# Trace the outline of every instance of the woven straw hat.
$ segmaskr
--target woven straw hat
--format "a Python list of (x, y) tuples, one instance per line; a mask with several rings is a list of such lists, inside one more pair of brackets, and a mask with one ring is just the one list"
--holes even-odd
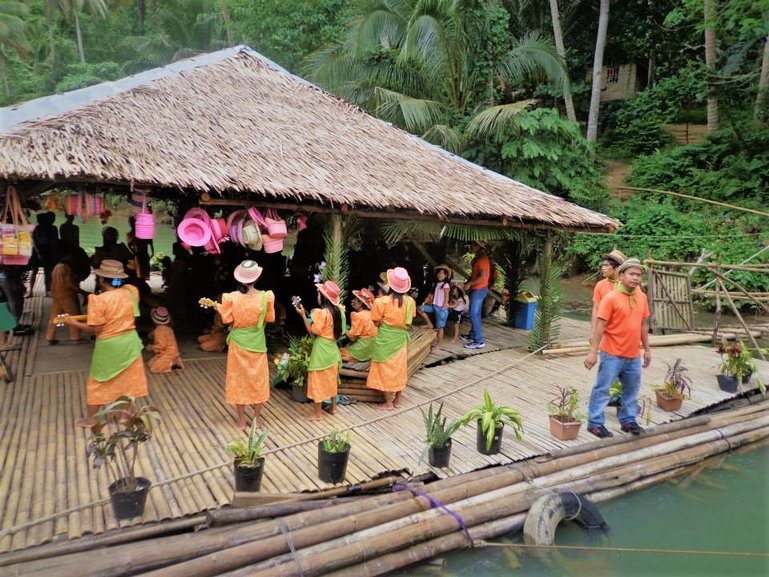
[(409, 291), (411, 287), (411, 280), (407, 270), (402, 267), (396, 267), (393, 269), (388, 269), (387, 274), (387, 279), (389, 287), (395, 292), (403, 294)]
[(122, 279), (128, 278), (128, 276), (125, 272), (123, 264), (119, 261), (111, 259), (106, 259), (101, 262), (100, 267), (94, 270), (94, 274), (105, 278)]
[(257, 281), (264, 269), (258, 265), (254, 260), (243, 260), (236, 268), (233, 274), (235, 279), (239, 282), (245, 284), (251, 284)]
[(332, 280), (329, 280), (321, 284), (316, 284), (318, 291), (334, 304), (338, 306), (341, 293), (340, 287)]
[(151, 317), (154, 323), (161, 325), (166, 325), (170, 323), (170, 316), (169, 312), (166, 307), (161, 306), (154, 308), (151, 312)]

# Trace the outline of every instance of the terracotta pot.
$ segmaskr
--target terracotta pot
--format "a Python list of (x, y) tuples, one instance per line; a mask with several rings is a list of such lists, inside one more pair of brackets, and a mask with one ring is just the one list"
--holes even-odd
[(550, 431), (553, 436), (560, 440), (573, 440), (577, 438), (581, 425), (581, 421), (567, 422), (563, 422), (553, 416), (549, 416), (549, 421)]
[(680, 409), (682, 405), (683, 400), (683, 396), (681, 395), (673, 397), (666, 397), (662, 391), (656, 390), (655, 392), (657, 401), (657, 405), (662, 409), (669, 412), (676, 411)]

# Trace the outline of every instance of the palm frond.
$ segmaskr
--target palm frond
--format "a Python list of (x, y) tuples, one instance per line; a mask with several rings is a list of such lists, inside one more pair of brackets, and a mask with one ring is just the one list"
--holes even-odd
[(540, 296), (534, 316), (534, 325), (529, 338), (529, 350), (534, 351), (547, 344), (555, 342), (558, 338), (560, 330), (561, 302), (560, 283), (561, 271), (559, 267), (552, 263), (551, 259), (543, 258), (541, 262), (540, 277)]
[(446, 150), (455, 154), (460, 154), (465, 146), (465, 139), (462, 133), (447, 125), (443, 124), (435, 124), (428, 129), (422, 136), (423, 139), (437, 145)]
[(377, 86), (375, 93), (378, 102), (376, 113), (380, 118), (396, 123), (400, 120), (402, 125), (411, 132), (423, 132), (438, 121), (442, 112), (442, 105), (438, 102), (427, 99), (416, 98)]
[(356, 234), (359, 225), (356, 219), (339, 215), (333, 215), (328, 220), (324, 234), (325, 251), (324, 258), (326, 265), (322, 274), (322, 281), (333, 279), (340, 288), (343, 299), (346, 294), (349, 276), (349, 238)]
[(447, 224), (417, 221), (394, 221), (382, 225), (381, 229), (385, 240), (388, 244), (394, 244), (405, 239), (411, 239), (432, 242), (439, 242), (443, 237), (467, 243), (476, 241), (487, 242), (514, 239), (521, 233), (514, 229), (509, 229), (485, 227), (469, 224), (445, 223)]
[(466, 127), (466, 133), (472, 137), (488, 137), (499, 133), (501, 129), (513, 123), (516, 115), (536, 104), (537, 100), (532, 99), (522, 101), (489, 107), (475, 115)]
[(525, 80), (549, 80), (559, 86), (564, 86), (568, 81), (568, 74), (563, 60), (558, 54), (552, 43), (537, 32), (529, 32), (520, 39), (516, 40), (512, 49), (498, 65), (498, 73), (510, 83), (517, 84)]

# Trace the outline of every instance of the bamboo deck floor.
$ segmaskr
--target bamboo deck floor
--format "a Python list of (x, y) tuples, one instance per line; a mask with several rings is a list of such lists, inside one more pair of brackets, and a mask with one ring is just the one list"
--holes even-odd
[[(390, 471), (428, 472), (426, 459), (422, 460), (423, 428), (419, 407), (432, 399), (445, 401), (444, 413), (455, 417), (481, 402), (484, 388), (489, 390), (496, 402), (520, 409), (526, 430), (523, 442), (505, 437), (502, 454), (487, 457), (475, 451), (475, 426), (455, 433), (451, 468), (434, 471), (442, 477), (543, 454), (563, 446), (595, 441), (583, 428), (577, 440), (563, 443), (550, 437), (545, 408), (556, 384), (570, 384), (580, 390), (584, 412), (595, 373), (582, 367), (583, 354), (559, 359), (526, 354), (527, 333), (491, 323), (485, 327), (487, 348), (471, 352), (451, 343), (427, 357), (430, 365), (412, 376), (398, 411), (384, 413), (368, 402), (339, 407), (337, 416), (327, 415), (321, 423), (305, 421), (312, 407), (292, 402), (287, 391), (276, 390), (262, 412), (271, 435), (262, 492), (282, 493), (317, 490), (326, 486), (316, 478), (317, 439), (333, 427), (350, 429), (352, 449), (346, 482), (360, 483)], [(88, 433), (73, 425), (84, 409), (86, 369), (59, 370), (55, 364), (42, 371), (32, 371), (33, 365), (44, 366), (48, 347), (36, 345), (40, 339), (15, 337), (21, 348), (6, 355), (18, 376), (14, 382), (0, 386), (0, 553), (54, 540), (118, 528), (108, 503), (105, 472), (91, 470), (84, 456)], [(217, 355), (187, 360), (185, 369), (170, 375), (149, 375), (150, 400), (164, 415), (154, 440), (145, 446), (137, 471), (154, 481), (143, 519), (121, 525), (177, 518), (228, 505), (233, 497), (232, 463), (222, 447), (242, 433), (236, 429), (234, 409), (223, 401), (225, 356)], [(652, 366), (643, 372), (642, 394), (653, 397), (652, 384), (661, 382), (668, 363), (681, 356), (691, 370), (694, 394), (677, 414), (653, 410), (653, 424), (681, 418), (731, 397), (717, 388), (715, 377), (719, 358), (710, 347), (692, 345), (654, 349)], [(23, 320), (34, 323), (41, 331), (43, 299), (39, 285), (36, 296), (26, 302), (30, 309)], [(588, 323), (563, 319), (561, 333), (564, 339), (585, 338)], [(71, 346), (68, 354), (90, 356), (90, 346)], [(607, 428), (621, 435), (613, 411), (607, 418)], [(769, 378), (769, 363), (759, 363), (763, 379)], [(467, 357), (447, 362), (452, 354)]]

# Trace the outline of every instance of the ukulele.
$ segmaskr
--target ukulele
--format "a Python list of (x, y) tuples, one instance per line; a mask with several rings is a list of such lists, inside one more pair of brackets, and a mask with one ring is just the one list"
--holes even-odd
[(201, 307), (204, 308), (212, 308), (219, 304), (221, 304), (212, 299), (205, 297), (201, 297), (198, 302)]
[(51, 319), (50, 324), (60, 327), (68, 324), (68, 320), (72, 319), (78, 321), (87, 321), (87, 315), (72, 315), (65, 313), (57, 315)]

